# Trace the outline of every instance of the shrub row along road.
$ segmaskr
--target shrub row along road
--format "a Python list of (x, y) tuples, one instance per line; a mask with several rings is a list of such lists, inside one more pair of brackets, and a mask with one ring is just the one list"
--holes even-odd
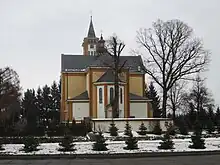
[(208, 155), (204, 156), (182, 156), (166, 157), (144, 158), (116, 159), (101, 159), (103, 160), (97, 159), (99, 160), (91, 159), (74, 159), (70, 160), (66, 159), (40, 160), (0, 160), (0, 165), (51, 165), (138, 165), (188, 165), (219, 165), (220, 159), (220, 155)]

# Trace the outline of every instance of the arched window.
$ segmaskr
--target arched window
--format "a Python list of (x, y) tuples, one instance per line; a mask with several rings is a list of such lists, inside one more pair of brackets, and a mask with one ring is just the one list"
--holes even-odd
[(123, 91), (121, 87), (120, 89), (120, 102), (122, 105), (123, 101)]
[(110, 89), (110, 104), (113, 100), (114, 94), (114, 90), (112, 86)]
[(103, 103), (103, 99), (102, 88), (99, 88), (99, 103)]

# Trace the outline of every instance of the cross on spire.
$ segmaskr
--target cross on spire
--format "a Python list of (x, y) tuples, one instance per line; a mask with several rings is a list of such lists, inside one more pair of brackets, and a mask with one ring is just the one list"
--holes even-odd
[(88, 33), (88, 37), (91, 38), (96, 38), (96, 37), (93, 24), (92, 19), (92, 15), (89, 17), (91, 17), (90, 22)]

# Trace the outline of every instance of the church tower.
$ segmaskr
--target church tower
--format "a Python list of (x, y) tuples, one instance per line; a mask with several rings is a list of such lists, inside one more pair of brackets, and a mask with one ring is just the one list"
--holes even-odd
[(92, 15), (91, 17), (89, 27), (89, 28), (88, 32), (87, 37), (84, 38), (82, 46), (83, 48), (83, 55), (85, 55), (96, 56), (97, 54), (97, 52), (96, 52), (99, 39), (99, 38), (96, 37), (94, 28), (92, 19)]

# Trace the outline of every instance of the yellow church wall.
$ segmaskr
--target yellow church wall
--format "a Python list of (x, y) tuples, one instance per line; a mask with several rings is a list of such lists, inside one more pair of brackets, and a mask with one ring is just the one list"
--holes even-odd
[[(61, 90), (62, 90), (61, 93), (61, 113), (64, 115), (61, 115), (61, 120), (68, 120), (66, 119), (72, 120), (72, 104), (67, 104), (66, 100), (68, 99), (66, 98), (72, 98), (82, 93), (86, 90), (86, 77), (85, 73), (62, 73), (61, 78), (62, 87)], [(68, 108), (68, 112), (66, 114), (65, 112)], [(68, 88), (67, 86), (68, 83)], [(67, 91), (68, 89), (68, 92)], [(68, 94), (68, 97), (67, 95)]]
[[(86, 90), (86, 78), (85, 74), (75, 74), (77, 75), (71, 74), (73, 75), (68, 75), (68, 79), (66, 75), (65, 77), (66, 81), (66, 84), (68, 80), (68, 97), (71, 98), (72, 98), (82, 93)], [(65, 88), (65, 89), (67, 93), (67, 88)]]
[(145, 83), (144, 80), (144, 76), (141, 74), (130, 74), (129, 77), (129, 89), (130, 93), (137, 94), (135, 95), (143, 96), (144, 88), (145, 84), (143, 83)]
[[(61, 121), (66, 120), (69, 118), (69, 120), (72, 120), (72, 104), (70, 103), (67, 109), (67, 102), (66, 104), (67, 94), (67, 79), (68, 81), (68, 98), (72, 98), (80, 94), (86, 90), (88, 90), (89, 94), (90, 102), (90, 116), (93, 117), (97, 117), (97, 97), (96, 86), (92, 83), (95, 82), (105, 73), (106, 69), (98, 69), (90, 68), (88, 72), (89, 73), (62, 73), (61, 78), (62, 87), (61, 96)], [(125, 117), (129, 117), (129, 99), (128, 97), (129, 93), (133, 93), (138, 95), (143, 96), (144, 86), (145, 85), (144, 76), (140, 74), (131, 74), (126, 71), (125, 72), (122, 77), (120, 75), (120, 79), (124, 81), (129, 80), (125, 85)], [(152, 111), (148, 112), (149, 117), (153, 117)], [(65, 113), (64, 110), (68, 110), (69, 111)], [(68, 79), (67, 77), (68, 74)]]
[(100, 70), (96, 69), (92, 69), (92, 82), (96, 82), (105, 72), (105, 70), (101, 69)]
[(92, 83), (95, 82), (104, 74), (106, 70), (104, 69), (91, 69), (90, 74), (92, 74), (91, 79), (91, 98), (92, 102), (91, 109), (92, 117), (97, 117), (97, 97), (96, 86)]

